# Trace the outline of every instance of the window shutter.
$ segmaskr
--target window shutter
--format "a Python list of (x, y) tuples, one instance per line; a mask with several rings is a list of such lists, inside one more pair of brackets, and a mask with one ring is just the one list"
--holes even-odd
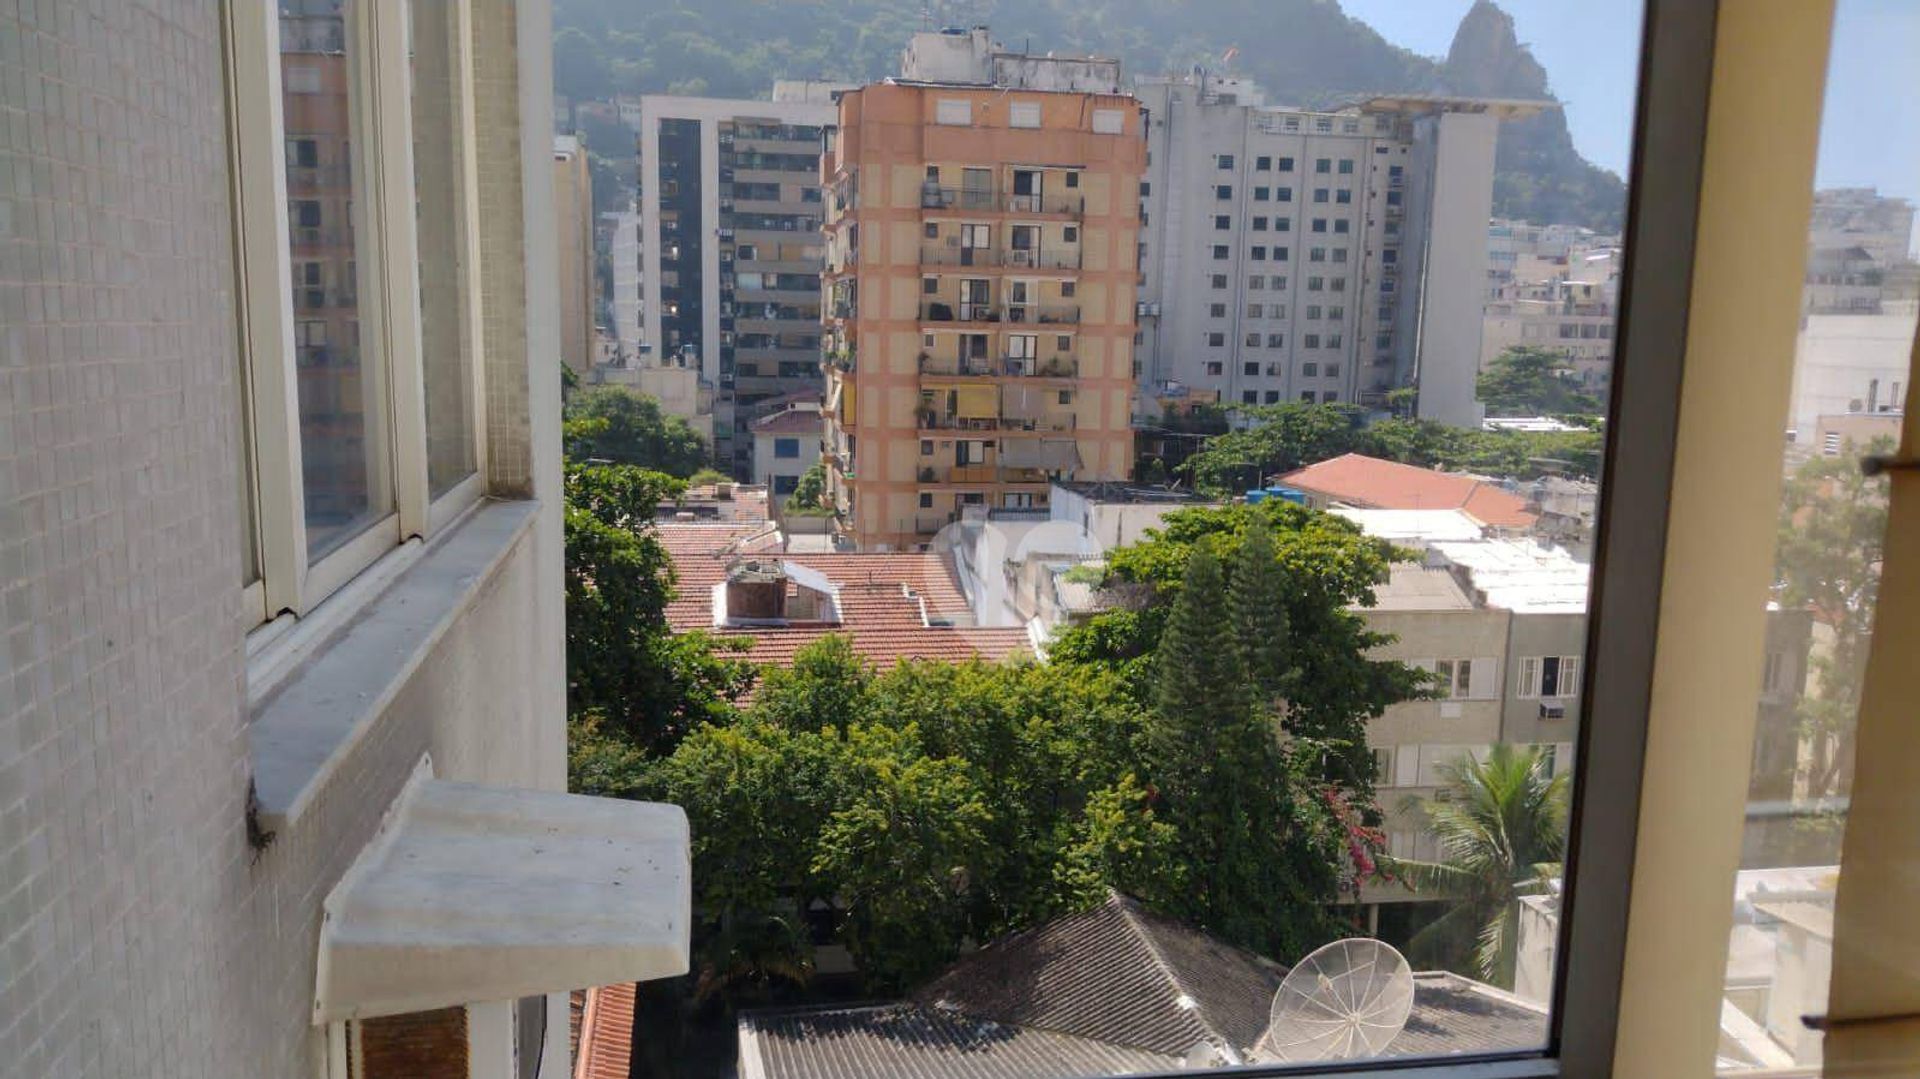
[(1559, 666), (1557, 695), (1564, 698), (1576, 697), (1579, 692), (1581, 658), (1577, 656), (1565, 656), (1560, 659)]
[(1417, 786), (1419, 781), (1420, 746), (1399, 746), (1394, 754), (1394, 786), (1403, 787)]
[(1522, 657), (1519, 662), (1519, 672), (1516, 690), (1516, 695), (1524, 700), (1538, 697), (1540, 670), (1540, 662), (1538, 657)]
[(1497, 660), (1492, 658), (1477, 658), (1470, 661), (1469, 689), (1467, 695), (1473, 699), (1491, 699), (1497, 695)]

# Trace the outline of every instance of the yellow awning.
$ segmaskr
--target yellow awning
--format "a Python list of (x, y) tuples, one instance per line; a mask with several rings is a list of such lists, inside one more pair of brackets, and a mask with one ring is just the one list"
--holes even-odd
[(999, 399), (998, 388), (993, 386), (966, 386), (956, 390), (956, 415), (968, 418), (990, 418), (999, 416)]

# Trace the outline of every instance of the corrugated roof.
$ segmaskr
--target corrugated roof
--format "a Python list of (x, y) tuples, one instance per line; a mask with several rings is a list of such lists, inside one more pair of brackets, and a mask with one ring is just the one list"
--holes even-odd
[[(1132, 900), (1115, 895), (1100, 907), (997, 941), (956, 963), (903, 1004), (749, 1014), (740, 1023), (741, 1079), (860, 1079), (880, 1075), (910, 1079), (1007, 1079), (1182, 1069), (1196, 1046), (1223, 1049), (1250, 1063), (1286, 968), (1177, 923), (1146, 913)], [(1546, 1044), (1546, 1011), (1503, 991), (1448, 973), (1415, 973), (1415, 1001), (1408, 1023), (1384, 1055), (1402, 1057), (1527, 1050)]]
[(870, 1007), (743, 1013), (740, 1022), (740, 1079), (1049, 1079), (1173, 1070), (1180, 1066), (1180, 1060), (1058, 1033), (1013, 1026), (908, 1004), (890, 1004)]
[(1311, 465), (1279, 477), (1281, 483), (1359, 508), (1418, 510), (1459, 509), (1483, 524), (1498, 528), (1531, 528), (1538, 516), (1526, 509), (1526, 500), (1482, 478), (1463, 474), (1442, 472), (1358, 454), (1350, 453)]

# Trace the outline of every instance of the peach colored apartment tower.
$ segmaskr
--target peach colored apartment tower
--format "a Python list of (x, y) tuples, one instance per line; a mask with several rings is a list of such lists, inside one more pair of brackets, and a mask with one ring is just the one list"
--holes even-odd
[[(863, 548), (921, 543), (973, 504), (994, 510), (1043, 508), (1050, 479), (1123, 480), (1130, 473), (1139, 181), (1146, 160), (1138, 101), (1119, 91), (1116, 62), (1005, 54), (976, 30), (969, 35), (921, 34), (909, 48), (904, 71), (936, 76), (893, 80), (841, 94), (839, 125), (822, 160), (827, 242), (823, 344), (827, 355), (826, 454), (828, 486), (850, 533)], [(914, 59), (928, 44), (956, 46), (970, 71)]]

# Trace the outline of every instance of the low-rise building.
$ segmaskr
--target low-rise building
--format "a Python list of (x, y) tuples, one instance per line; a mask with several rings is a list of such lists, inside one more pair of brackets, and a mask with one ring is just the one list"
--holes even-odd
[(751, 427), (754, 445), (752, 475), (753, 483), (768, 487), (776, 512), (794, 492), (800, 477), (820, 461), (823, 423), (818, 400), (790, 402), (784, 409), (770, 413), (754, 421)]
[(1323, 509), (1341, 506), (1362, 509), (1429, 510), (1460, 509), (1485, 527), (1507, 533), (1524, 533), (1532, 528), (1540, 516), (1510, 484), (1466, 474), (1448, 473), (1350, 452), (1279, 476), (1279, 483), (1304, 493), (1308, 506)]

